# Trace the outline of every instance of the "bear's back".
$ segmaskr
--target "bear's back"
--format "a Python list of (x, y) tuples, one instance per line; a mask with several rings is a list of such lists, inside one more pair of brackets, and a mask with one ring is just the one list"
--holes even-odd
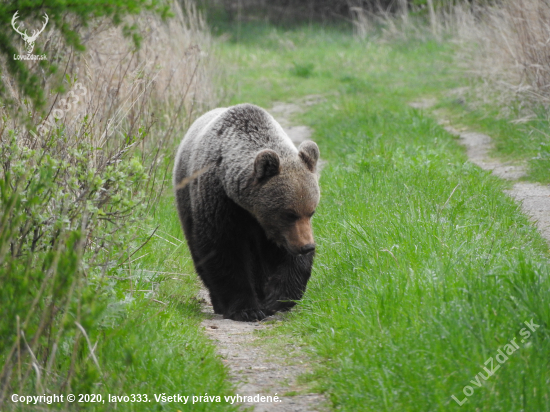
[(195, 121), (186, 134), (178, 149), (173, 175), (174, 186), (185, 179), (202, 170), (209, 170), (208, 175), (217, 177), (230, 197), (236, 198), (238, 190), (246, 178), (252, 174), (255, 156), (262, 150), (270, 149), (276, 152), (282, 161), (289, 159), (298, 160), (298, 150), (279, 124), (268, 112), (257, 106), (250, 104), (242, 104), (231, 107), (215, 109), (205, 114)]

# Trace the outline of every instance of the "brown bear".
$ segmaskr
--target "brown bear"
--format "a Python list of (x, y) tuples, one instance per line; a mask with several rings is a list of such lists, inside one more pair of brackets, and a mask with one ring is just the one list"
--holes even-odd
[(259, 107), (249, 104), (242, 104), (231, 107), (212, 110), (195, 121), (182, 140), (176, 156), (173, 177), (177, 209), (197, 273), (209, 291), (215, 313), (236, 321), (257, 321), (278, 311), (289, 310), (304, 294), (311, 272), (315, 248), (311, 220), (320, 198), (316, 167), (319, 156), (318, 146), (312, 141), (303, 142), (298, 149), (271, 115)]

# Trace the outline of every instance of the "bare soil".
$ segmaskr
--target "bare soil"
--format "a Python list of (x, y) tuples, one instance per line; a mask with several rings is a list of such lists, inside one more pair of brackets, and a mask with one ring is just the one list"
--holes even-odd
[[(280, 314), (270, 317), (263, 322), (239, 322), (223, 319), (221, 315), (215, 315), (209, 299), (208, 292), (203, 288), (200, 293), (203, 311), (209, 318), (201, 323), (207, 334), (215, 343), (219, 354), (229, 369), (231, 378), (237, 387), (236, 394), (243, 396), (279, 396), (279, 402), (261, 403), (263, 402), (242, 402), (243, 407), (252, 407), (255, 412), (279, 411), (284, 412), (306, 412), (327, 410), (325, 397), (321, 394), (312, 392), (308, 386), (297, 382), (298, 376), (311, 370), (310, 361), (305, 353), (289, 339), (282, 339), (278, 342), (270, 342), (274, 337), (260, 333), (283, 321), (284, 316)], [(303, 107), (323, 100), (322, 96), (309, 96), (296, 103), (278, 103), (269, 111), (282, 126), (296, 146), (310, 138), (312, 131), (307, 126), (293, 125), (290, 118), (293, 114), (303, 111)]]
[(261, 336), (259, 332), (272, 327), (277, 323), (282, 321), (280, 315), (268, 318), (268, 322), (239, 322), (223, 319), (221, 315), (215, 315), (209, 302), (207, 290), (202, 289), (201, 296), (207, 302), (203, 304), (203, 313), (209, 314), (209, 318), (201, 323), (208, 337), (213, 340), (217, 347), (218, 352), (229, 369), (231, 381), (237, 385), (236, 394), (243, 396), (275, 396), (279, 397), (279, 402), (260, 403), (244, 402), (242, 406), (253, 407), (254, 412), (269, 412), (273, 411), (296, 412), (322, 411), (326, 410), (324, 395), (316, 393), (311, 393), (306, 385), (300, 385), (297, 381), (298, 376), (310, 370), (309, 360), (298, 346), (282, 340), (284, 346), (273, 350), (274, 342), (268, 341), (274, 337)]

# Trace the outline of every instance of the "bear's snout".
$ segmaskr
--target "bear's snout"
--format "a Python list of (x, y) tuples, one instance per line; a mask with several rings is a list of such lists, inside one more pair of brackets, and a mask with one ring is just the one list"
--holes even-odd
[(315, 244), (308, 244), (306, 245), (301, 247), (300, 252), (300, 254), (307, 254), (314, 251), (316, 246)]
[(286, 235), (287, 250), (288, 250), (295, 255), (301, 255), (313, 252), (315, 250), (315, 246), (310, 219), (304, 217), (297, 221)]

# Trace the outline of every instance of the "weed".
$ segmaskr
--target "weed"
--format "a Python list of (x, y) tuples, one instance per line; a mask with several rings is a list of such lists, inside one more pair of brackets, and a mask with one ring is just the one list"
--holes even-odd
[(313, 63), (309, 63), (299, 64), (300, 63), (293, 62), (293, 68), (291, 69), (291, 73), (296, 76), (304, 78), (308, 78), (312, 76), (314, 72), (314, 65)]

